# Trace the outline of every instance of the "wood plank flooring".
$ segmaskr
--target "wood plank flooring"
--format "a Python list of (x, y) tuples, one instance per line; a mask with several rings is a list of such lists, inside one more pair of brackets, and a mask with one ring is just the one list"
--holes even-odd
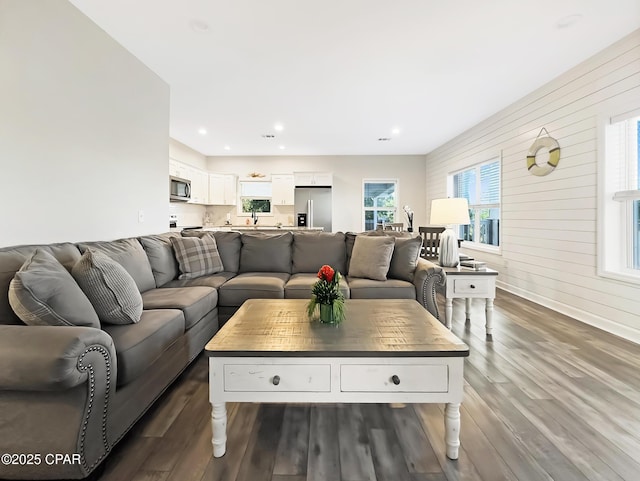
[(403, 405), (362, 404), (302, 405), (231, 403), (227, 406), (229, 416), (227, 454), (218, 460), (212, 457), (207, 361), (202, 355), (121, 442), (107, 460), (100, 481), (497, 481), (501, 480), (544, 481), (640, 481), (640, 347), (500, 290), (495, 302), (493, 341), (486, 341), (484, 333), (484, 305), (474, 299), (470, 325), (464, 322), (464, 300), (454, 300), (453, 332), (470, 346), (471, 354), (465, 362), (465, 396), (461, 409), (461, 446), (459, 459), (453, 462), (445, 457), (443, 414), (444, 406), (427, 404)]

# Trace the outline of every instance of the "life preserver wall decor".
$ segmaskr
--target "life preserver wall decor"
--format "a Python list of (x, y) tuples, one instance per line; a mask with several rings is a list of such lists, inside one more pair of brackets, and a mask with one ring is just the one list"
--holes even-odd
[[(552, 138), (549, 134), (547, 130), (543, 127), (528, 152), (527, 159), (527, 168), (532, 175), (540, 176), (544, 176), (553, 171), (558, 164), (560, 159), (560, 147), (556, 139)], [(549, 152), (549, 158), (545, 165), (541, 165), (537, 164), (535, 159), (538, 151), (543, 148), (546, 148)], [(540, 137), (543, 131), (546, 133), (546, 137)]]

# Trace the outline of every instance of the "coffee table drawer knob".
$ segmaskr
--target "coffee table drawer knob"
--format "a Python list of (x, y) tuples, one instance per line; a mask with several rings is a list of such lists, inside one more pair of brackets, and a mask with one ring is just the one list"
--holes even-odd
[(475, 289), (475, 285), (473, 284), (471, 284), (470, 287), (471, 289)]
[(280, 381), (280, 376), (276, 375), (275, 375), (272, 380), (273, 385), (279, 385)]
[(391, 379), (394, 385), (398, 385), (400, 384), (400, 380), (398, 376), (397, 375), (393, 375)]

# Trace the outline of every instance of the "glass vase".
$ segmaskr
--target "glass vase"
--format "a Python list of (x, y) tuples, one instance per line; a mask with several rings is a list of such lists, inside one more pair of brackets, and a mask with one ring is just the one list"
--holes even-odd
[(320, 317), (319, 318), (320, 322), (330, 324), (334, 324), (338, 322), (335, 318), (333, 312), (333, 304), (324, 304), (320, 303), (319, 306)]

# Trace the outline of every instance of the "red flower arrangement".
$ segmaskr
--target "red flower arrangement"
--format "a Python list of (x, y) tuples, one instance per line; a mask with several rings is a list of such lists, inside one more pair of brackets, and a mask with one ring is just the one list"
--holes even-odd
[(317, 276), (319, 280), (315, 282), (312, 288), (312, 297), (308, 304), (307, 309), (309, 317), (312, 318), (316, 310), (316, 306), (319, 306), (320, 312), (320, 321), (328, 323), (338, 323), (344, 320), (344, 295), (340, 292), (339, 283), (341, 277), (340, 273), (328, 265), (323, 265), (318, 272)]

